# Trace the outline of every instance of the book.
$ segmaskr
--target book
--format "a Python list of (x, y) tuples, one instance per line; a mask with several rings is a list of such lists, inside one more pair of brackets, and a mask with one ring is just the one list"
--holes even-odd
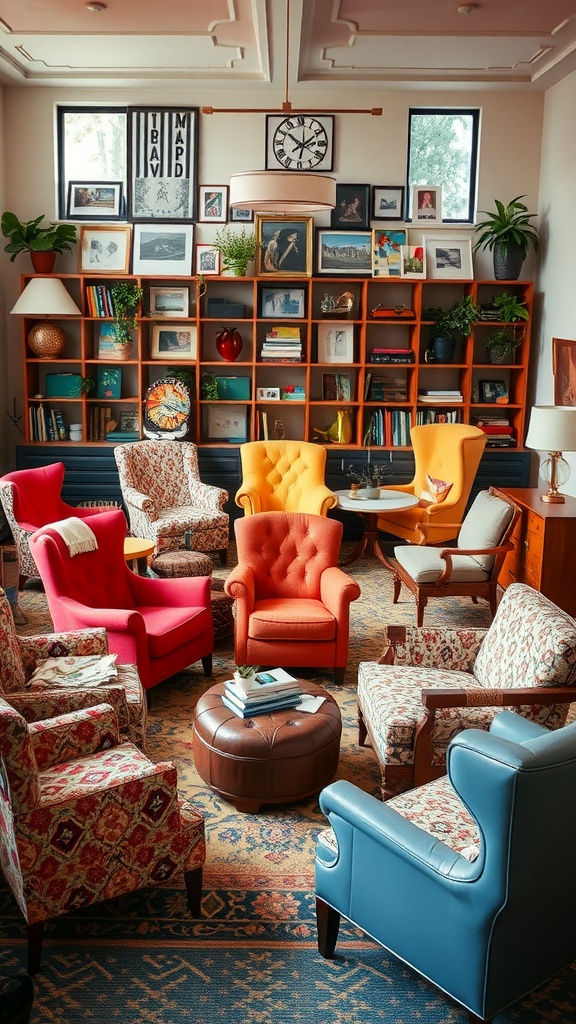
[(257, 707), (263, 705), (268, 705), (271, 703), (302, 694), (301, 688), (296, 684), (291, 688), (275, 693), (267, 691), (264, 693), (243, 698), (229, 685), (231, 681), (225, 681), (225, 695), (237, 705), (243, 708), (252, 707)]
[(298, 684), (297, 679), (281, 668), (260, 672), (250, 677), (242, 677), (236, 672), (232, 681), (227, 681), (225, 685), (230, 685), (234, 691), (244, 697), (254, 694), (261, 694), (265, 692), (271, 692), (277, 689), (284, 690)]
[(291, 698), (286, 697), (276, 702), (268, 702), (257, 707), (251, 706), (246, 708), (242, 708), (235, 704), (223, 693), (221, 699), (223, 704), (236, 715), (241, 718), (253, 717), (260, 714), (270, 714), (272, 712), (296, 707), (301, 701), (301, 694), (298, 694)]

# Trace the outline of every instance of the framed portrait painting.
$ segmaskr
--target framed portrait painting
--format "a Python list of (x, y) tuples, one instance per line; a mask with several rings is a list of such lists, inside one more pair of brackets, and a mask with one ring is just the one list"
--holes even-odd
[(199, 190), (199, 214), (198, 219), (200, 222), (213, 223), (222, 223), (227, 221), (228, 215), (228, 193), (229, 187), (225, 185), (212, 186), (202, 185)]
[(412, 187), (411, 216), (412, 226), (418, 226), (438, 225), (442, 223), (442, 186), (424, 185), (417, 185)]
[(182, 224), (178, 225), (149, 223), (134, 225), (132, 272), (136, 274), (155, 275), (191, 276), (191, 272), (194, 230), (193, 225)]
[(576, 406), (576, 340), (552, 338), (553, 352), (554, 400), (554, 405), (565, 406)]
[(371, 250), (372, 246), (372, 231), (352, 231), (330, 230), (318, 228), (316, 232), (316, 250), (317, 270), (318, 274), (336, 275), (341, 274), (348, 276), (357, 275), (370, 275), (372, 270)]
[(308, 277), (312, 275), (312, 233), (313, 217), (284, 216), (283, 215), (256, 215), (255, 228), (258, 245), (257, 262), (257, 276)]
[(151, 358), (165, 360), (195, 360), (197, 348), (197, 327), (188, 323), (171, 323), (170, 325), (164, 324), (152, 324), (151, 349)]
[(150, 220), (188, 222), (196, 220), (196, 208), (199, 108), (131, 107), (128, 112), (129, 120), (128, 140), (129, 184), (128, 212), (130, 220), (137, 222)]
[(426, 250), (427, 276), (433, 278), (473, 279), (472, 250), (471, 237), (444, 235), (439, 234), (435, 236), (423, 236), (422, 243)]
[(370, 221), (370, 186), (366, 184), (336, 184), (336, 204), (331, 216), (331, 226), (346, 229), (367, 229)]
[(68, 189), (67, 217), (76, 220), (119, 220), (123, 214), (123, 185), (121, 181), (114, 182), (70, 181)]
[(128, 273), (130, 260), (130, 250), (131, 226), (82, 226), (80, 237), (80, 273), (87, 273), (124, 274)]
[(374, 185), (372, 188), (372, 199), (371, 218), (375, 220), (404, 221), (404, 197), (405, 191), (404, 186), (386, 186)]

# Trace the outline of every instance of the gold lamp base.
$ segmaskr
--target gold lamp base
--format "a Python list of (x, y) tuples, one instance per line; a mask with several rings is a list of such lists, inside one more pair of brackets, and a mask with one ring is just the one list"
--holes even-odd
[(565, 496), (557, 491), (549, 491), (541, 496), (541, 499), (543, 502), (557, 504), (565, 503)]
[(28, 344), (32, 352), (38, 357), (44, 359), (50, 359), (58, 356), (62, 354), (64, 350), (66, 338), (64, 331), (58, 324), (48, 321), (40, 321), (32, 327), (28, 334)]
[(555, 504), (565, 503), (565, 496), (559, 492), (558, 488), (566, 483), (570, 475), (570, 468), (567, 462), (562, 458), (562, 452), (558, 451), (548, 452), (549, 458), (541, 465), (540, 474), (547, 484), (549, 488), (547, 492), (541, 496), (541, 500), (546, 503)]

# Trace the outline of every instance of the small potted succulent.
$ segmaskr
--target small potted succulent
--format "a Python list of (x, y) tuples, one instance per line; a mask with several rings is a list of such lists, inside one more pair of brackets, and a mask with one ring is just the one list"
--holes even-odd
[(376, 499), (380, 497), (380, 489), (385, 479), (391, 475), (391, 467), (385, 463), (380, 463), (370, 462), (364, 468), (360, 468), (350, 465), (347, 470), (347, 474), (353, 481), (350, 486), (350, 497), (369, 499)]
[(53, 223), (43, 224), (44, 214), (32, 220), (22, 222), (11, 211), (5, 211), (2, 215), (0, 225), (3, 236), (9, 239), (9, 243), (5, 246), (5, 252), (9, 253), (12, 263), (20, 252), (29, 252), (32, 264), (36, 273), (51, 273), (54, 267), (56, 255), (68, 251), (72, 252), (72, 247), (77, 241), (75, 224), (66, 223), (58, 224)]

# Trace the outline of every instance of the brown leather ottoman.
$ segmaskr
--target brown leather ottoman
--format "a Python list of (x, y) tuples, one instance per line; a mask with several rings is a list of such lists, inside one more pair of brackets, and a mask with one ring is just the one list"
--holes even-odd
[(221, 700), (225, 685), (220, 683), (210, 688), (198, 701), (194, 716), (192, 738), (196, 769), (204, 781), (236, 806), (239, 811), (258, 813), (261, 804), (296, 802), (319, 791), (333, 779), (338, 765), (341, 728), (341, 718), (338, 706), (330, 694), (318, 685), (298, 680), (303, 691), (323, 696), (325, 700), (316, 713), (307, 713), (294, 708), (242, 719), (225, 707)]

